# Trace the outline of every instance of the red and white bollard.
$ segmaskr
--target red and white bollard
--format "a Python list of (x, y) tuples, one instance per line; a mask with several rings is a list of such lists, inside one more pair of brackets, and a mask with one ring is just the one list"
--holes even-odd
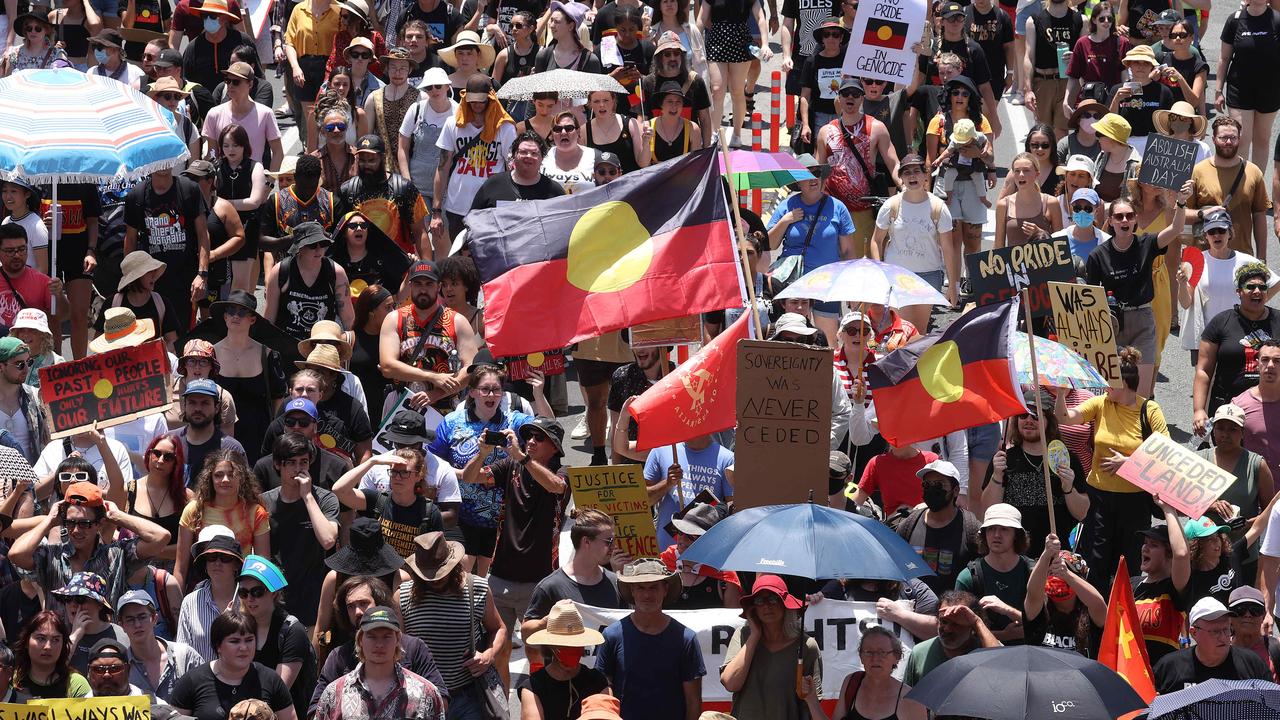
[[(758, 113), (754, 113), (752, 117), (751, 139), (752, 143), (752, 150), (759, 153), (763, 148), (763, 137), (762, 116)], [(757, 215), (761, 214), (763, 201), (761, 189), (755, 188), (750, 191), (750, 207)]]
[(782, 119), (782, 106), (783, 84), (781, 71), (773, 71), (771, 78), (770, 113), (769, 152), (779, 152), (780, 127)]

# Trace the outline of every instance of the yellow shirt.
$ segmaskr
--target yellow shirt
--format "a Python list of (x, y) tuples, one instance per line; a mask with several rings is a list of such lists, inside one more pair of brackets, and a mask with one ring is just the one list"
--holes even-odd
[[(1139, 397), (1136, 406), (1126, 406), (1110, 401), (1105, 394), (1090, 398), (1076, 408), (1085, 417), (1082, 423), (1093, 422), (1095, 427), (1094, 440), (1094, 464), (1087, 478), (1088, 484), (1100, 490), (1123, 493), (1145, 492), (1126, 480), (1101, 467), (1101, 460), (1110, 456), (1113, 450), (1127, 456), (1133, 453), (1143, 442), (1139, 413), (1143, 400)], [(1152, 432), (1168, 435), (1168, 429), (1161, 408), (1154, 400), (1147, 402), (1147, 419)]]
[(269, 531), (269, 517), (262, 505), (256, 503), (250, 507), (239, 501), (231, 508), (225, 509), (209, 504), (204, 506), (200, 524), (196, 524), (196, 501), (191, 501), (185, 507), (180, 518), (180, 526), (189, 530), (196, 536), (204, 526), (222, 525), (230, 529), (242, 547), (242, 551), (247, 554), (255, 551), (254, 538)]
[(305, 1), (295, 6), (290, 16), (285, 33), (285, 42), (293, 47), (299, 57), (308, 55), (328, 57), (333, 49), (333, 40), (339, 29), (340, 21), (340, 10), (332, 4), (319, 18), (313, 15), (309, 2)]

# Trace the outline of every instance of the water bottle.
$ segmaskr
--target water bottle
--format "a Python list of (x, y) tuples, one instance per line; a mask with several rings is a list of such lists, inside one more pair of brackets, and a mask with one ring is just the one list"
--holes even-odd
[(1184, 443), (1184, 447), (1189, 450), (1194, 452), (1199, 450), (1206, 440), (1206, 435), (1204, 434), (1193, 432), (1190, 438)]
[(1107, 302), (1110, 309), (1114, 313), (1118, 305), (1118, 301), (1116, 300), (1112, 291), (1107, 291)]
[(753, 44), (749, 46), (749, 53), (757, 59), (760, 59), (760, 55), (761, 49), (758, 45)]

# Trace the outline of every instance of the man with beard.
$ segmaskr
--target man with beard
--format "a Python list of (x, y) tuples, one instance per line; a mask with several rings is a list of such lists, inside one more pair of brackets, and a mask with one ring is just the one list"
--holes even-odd
[(269, 210), (260, 214), (261, 226), (260, 247), (283, 250), (290, 244), (290, 235), (297, 226), (306, 222), (318, 223), (327, 231), (332, 227), (336, 218), (334, 211), (334, 195), (321, 186), (322, 168), (321, 160), (314, 156), (306, 155), (297, 158), (293, 185), (281, 185), (269, 195), (263, 207)]
[[(428, 258), (434, 256), (431, 242), (425, 232), (426, 205), (421, 196), (408, 179), (401, 175), (388, 173), (385, 164), (385, 146), (380, 135), (370, 134), (358, 139), (356, 152), (357, 176), (343, 183), (337, 194), (335, 217), (343, 217), (352, 210), (358, 210), (373, 222), (405, 252)], [(433, 249), (438, 254), (446, 253), (449, 246)]]
[(235, 438), (223, 434), (220, 425), (213, 421), (219, 416), (219, 388), (212, 380), (198, 379), (188, 383), (182, 394), (181, 405), (184, 425), (169, 435), (181, 441), (183, 446), (183, 455), (186, 459), (186, 476), (194, 479), (204, 466), (205, 457), (211, 452), (218, 449), (233, 450), (245, 455), (244, 447)]
[[(694, 121), (702, 131), (702, 147), (710, 146), (712, 126), (710, 113), (711, 101), (705, 80), (689, 68), (687, 53), (678, 35), (669, 31), (659, 37), (655, 50), (650, 73), (641, 79), (641, 87), (645, 101), (646, 117), (658, 117), (662, 110), (661, 104), (664, 96), (658, 93), (658, 89), (668, 82), (676, 82), (682, 87), (684, 107), (680, 114), (684, 119)], [(796, 77), (798, 82), (799, 72), (792, 72), (788, 77)]]
[(939, 459), (928, 463), (915, 474), (922, 480), (922, 495), (925, 507), (913, 510), (897, 527), (898, 535), (908, 541), (936, 574), (922, 579), (939, 595), (953, 588), (959, 574), (971, 560), (979, 556), (977, 541), (979, 522), (972, 513), (958, 507), (957, 500), (960, 494), (959, 472), (952, 463)]
[(406, 281), (412, 303), (399, 308), (384, 319), (380, 332), (379, 361), (383, 374), (390, 380), (408, 385), (416, 394), (409, 402), (416, 409), (453, 397), (463, 386), (467, 378), (467, 369), (474, 360), (478, 345), (476, 337), (467, 319), (441, 304), (439, 294), (439, 274), (435, 262), (421, 260), (410, 267)]
[(433, 237), (444, 237), (446, 229), (448, 237), (455, 237), (463, 228), (463, 217), (470, 209), (477, 193), (487, 179), (504, 171), (507, 166), (509, 151), (516, 138), (515, 123), (502, 107), (492, 89), (492, 79), (481, 73), (475, 73), (468, 80), (456, 121), (446, 123), (437, 141), (437, 147), (441, 150), (432, 193), (431, 228)]
[[(660, 364), (661, 354), (657, 348), (632, 348), (634, 362), (626, 364), (613, 372), (607, 403), (609, 423), (614, 433), (621, 432), (627, 433), (628, 444), (638, 438), (638, 424), (632, 422), (626, 409), (634, 397), (641, 395), (675, 366), (670, 365), (665, 370)], [(621, 457), (615, 454), (614, 462), (622, 462)]]
[(320, 411), (312, 401), (304, 397), (296, 397), (285, 403), (281, 417), (285, 431), (274, 438), (270, 453), (258, 459), (252, 469), (263, 493), (281, 487), (281, 468), (277, 466), (275, 451), (282, 438), (295, 435), (311, 445), (306, 471), (314, 487), (330, 490), (353, 465), (346, 458), (325, 448), (318, 440), (321, 423), (323, 419)]
[(61, 281), (50, 277), (27, 265), (28, 251), (28, 241), (26, 229), (17, 223), (10, 223), (0, 226), (0, 270), (4, 275), (5, 284), (0, 286), (0, 322), (7, 327), (12, 326), (20, 310), (27, 307), (39, 309), (50, 314), (50, 297), (58, 297), (58, 307), (67, 307)]
[(912, 651), (902, 681), (906, 685), (914, 686), (930, 672), (946, 661), (966, 654), (975, 649), (1001, 647), (1002, 645), (989, 630), (981, 617), (977, 598), (968, 592), (953, 590), (943, 594), (939, 602), (938, 621), (938, 635), (917, 644)]
[(517, 201), (538, 200), (565, 195), (564, 187), (542, 173), (542, 163), (546, 150), (545, 142), (534, 131), (527, 131), (516, 139), (511, 148), (511, 171), (489, 177), (476, 193), (471, 210), (494, 208), (500, 203)]
[(207, 206), (199, 188), (193, 180), (175, 175), (170, 168), (155, 171), (147, 180), (131, 188), (125, 200), (124, 218), (126, 226), (123, 251), (125, 255), (139, 248), (168, 265), (153, 289), (172, 305), (182, 333), (190, 330), (194, 323), (194, 301), (206, 297), (211, 247), (206, 218)]
[(386, 165), (391, 174), (399, 174), (405, 177), (409, 176), (408, 168), (399, 167), (399, 156), (400, 128), (408, 110), (421, 99), (422, 91), (408, 83), (410, 73), (415, 65), (407, 48), (394, 46), (381, 58), (388, 84), (370, 93), (364, 103), (365, 119), (361, 129), (379, 136), (388, 150)]
[[(1230, 196), (1230, 202), (1226, 209), (1231, 217), (1234, 230), (1231, 234), (1230, 246), (1233, 250), (1252, 255), (1266, 263), (1267, 243), (1266, 212), (1270, 207), (1263, 173), (1259, 167), (1238, 154), (1241, 129), (1240, 122), (1227, 115), (1220, 115), (1211, 122), (1215, 152), (1213, 156), (1197, 163), (1192, 172), (1193, 191), (1187, 202), (1186, 223), (1202, 222), (1209, 208), (1223, 205), (1224, 199)], [(1276, 224), (1276, 231), (1280, 234), (1280, 217)]]

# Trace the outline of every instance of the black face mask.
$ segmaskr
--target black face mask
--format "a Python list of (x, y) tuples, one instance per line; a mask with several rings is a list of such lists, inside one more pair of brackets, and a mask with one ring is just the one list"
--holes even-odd
[(951, 500), (950, 491), (945, 486), (934, 484), (923, 487), (923, 499), (929, 510), (936, 512), (943, 510), (950, 504)]

